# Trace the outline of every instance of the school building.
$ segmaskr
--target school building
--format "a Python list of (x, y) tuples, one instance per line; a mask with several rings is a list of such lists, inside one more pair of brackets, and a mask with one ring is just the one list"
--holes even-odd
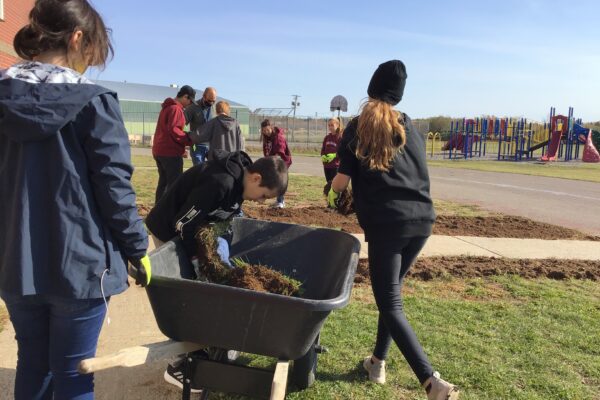
[[(176, 85), (163, 86), (114, 81), (96, 80), (95, 83), (116, 92), (120, 101), (121, 109), (126, 128), (129, 134), (130, 142), (137, 144), (150, 144), (151, 138), (155, 131), (156, 125), (162, 104), (166, 98), (174, 98), (179, 89)], [(248, 107), (234, 101), (218, 97), (217, 101), (226, 100), (230, 106), (230, 115), (238, 120), (243, 134), (246, 138), (249, 130), (250, 111)], [(201, 98), (204, 88), (196, 87), (196, 101)]]
[(0, 0), (0, 69), (6, 68), (14, 63), (19, 59), (13, 48), (13, 40), (15, 35), (23, 26), (27, 24), (29, 11), (33, 8), (35, 0)]

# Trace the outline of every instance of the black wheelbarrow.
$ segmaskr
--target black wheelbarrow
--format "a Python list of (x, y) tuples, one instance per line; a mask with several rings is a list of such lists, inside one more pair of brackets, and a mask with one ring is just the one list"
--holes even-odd
[[(314, 382), (318, 354), (322, 349), (319, 343), (319, 334), (322, 326), (331, 311), (343, 307), (349, 302), (360, 249), (360, 242), (349, 234), (334, 230), (240, 218), (235, 218), (232, 225), (233, 235), (230, 251), (231, 256), (248, 262), (266, 265), (302, 282), (303, 292), (301, 298), (291, 297), (208, 283), (195, 280), (195, 273), (178, 239), (169, 242), (150, 253), (153, 272), (151, 284), (146, 289), (158, 326), (163, 334), (176, 342), (158, 344), (157, 350), (139, 348), (140, 357), (146, 361), (203, 347), (211, 348), (209, 357), (194, 356), (191, 352), (186, 359), (183, 398), (189, 398), (190, 386), (205, 388), (202, 397), (207, 398), (209, 390), (242, 394), (262, 398), (285, 398), (289, 362), (294, 360), (291, 381), (302, 390)], [(275, 371), (239, 365), (223, 356), (227, 349), (277, 358), (278, 362)], [(83, 365), (94, 360), (85, 360), (80, 369), (87, 372), (99, 370), (91, 364)], [(124, 362), (122, 357), (119, 365), (138, 365)], [(98, 361), (103, 369), (109, 364)]]

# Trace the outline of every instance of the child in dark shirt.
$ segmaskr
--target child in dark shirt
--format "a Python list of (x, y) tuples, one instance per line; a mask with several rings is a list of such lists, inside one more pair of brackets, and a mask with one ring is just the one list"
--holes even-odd
[[(279, 156), (285, 163), (288, 169), (291, 166), (292, 162), (291, 154), (286, 140), (281, 129), (275, 126), (272, 126), (270, 120), (266, 119), (261, 122), (261, 140), (263, 144), (263, 152), (264, 156)], [(281, 195), (277, 197), (277, 202), (274, 207), (282, 208), (285, 207), (284, 197), (282, 193)]]
[(453, 385), (441, 379), (439, 373), (434, 371), (403, 311), (401, 292), (403, 280), (431, 233), (435, 215), (430, 194), (430, 185), (425, 156), (425, 145), (423, 137), (416, 131), (407, 115), (394, 110), (393, 106), (401, 100), (407, 76), (404, 64), (398, 60), (392, 60), (380, 65), (374, 74), (368, 88), (369, 99), (364, 105), (359, 116), (350, 123), (344, 132), (339, 151), (340, 165), (328, 196), (329, 206), (336, 206), (337, 198), (351, 180), (356, 213), (368, 244), (369, 266), (373, 292), (379, 312), (379, 318), (376, 343), (373, 354), (364, 359), (363, 364), (371, 381), (381, 384), (385, 383), (385, 361), (392, 339), (399, 348), (426, 391), (429, 400), (458, 400), (458, 389)]
[(240, 151), (231, 153), (217, 149), (213, 154), (214, 159), (188, 169), (163, 196), (147, 216), (146, 225), (154, 238), (161, 242), (165, 242), (177, 235), (181, 236), (185, 250), (191, 259), (195, 259), (196, 245), (194, 236), (201, 224), (215, 220), (227, 219), (238, 212), (244, 200), (252, 200), (262, 203), (265, 199), (274, 198), (284, 194), (287, 188), (288, 177), (286, 164), (279, 157), (264, 157), (253, 163), (247, 154)]
[(321, 152), (321, 159), (323, 163), (325, 177), (327, 182), (332, 181), (336, 174), (339, 166), (339, 159), (337, 156), (338, 147), (342, 136), (342, 131), (339, 119), (337, 118), (333, 118), (328, 121), (328, 132), (323, 141)]

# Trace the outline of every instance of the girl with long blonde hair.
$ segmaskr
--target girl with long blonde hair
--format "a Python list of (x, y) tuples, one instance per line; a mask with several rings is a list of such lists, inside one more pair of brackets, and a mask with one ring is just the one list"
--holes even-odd
[(337, 157), (337, 153), (343, 130), (339, 119), (334, 117), (328, 120), (328, 133), (324, 138), (321, 151), (321, 157), (323, 164), (325, 177), (327, 182), (332, 181), (336, 174), (339, 166), (339, 158)]
[(425, 156), (425, 143), (423, 137), (415, 130), (409, 117), (393, 108), (402, 98), (407, 75), (404, 64), (397, 59), (379, 65), (371, 80), (368, 89), (369, 100), (362, 107), (360, 115), (350, 122), (344, 132), (338, 153), (340, 165), (328, 196), (330, 206), (335, 207), (340, 193), (352, 182), (355, 209), (368, 245), (369, 268), (373, 292), (379, 312), (376, 342), (373, 353), (362, 361), (371, 381), (381, 384), (385, 383), (385, 361), (392, 339), (396, 343), (425, 390), (429, 400), (458, 400), (459, 393), (457, 387), (441, 379), (439, 373), (434, 371), (403, 311), (401, 292), (403, 280), (431, 233), (435, 215), (429, 189), (430, 185)]

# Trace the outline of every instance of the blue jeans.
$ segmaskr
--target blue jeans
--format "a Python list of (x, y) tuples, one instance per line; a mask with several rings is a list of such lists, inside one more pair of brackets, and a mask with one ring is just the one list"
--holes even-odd
[(83, 375), (78, 373), (77, 368), (80, 361), (95, 356), (98, 338), (107, 309), (102, 298), (85, 300), (67, 299), (39, 295), (27, 296), (17, 296), (3, 295), (15, 332), (18, 345), (18, 357), (14, 393), (15, 400), (35, 400), (58, 399), (89, 400), (94, 398), (94, 389), (93, 374)]
[(209, 149), (209, 147), (205, 145), (199, 144), (201, 145), (194, 145), (192, 148), (191, 152), (191, 156), (192, 162), (194, 166), (197, 165), (204, 163), (206, 160)]

